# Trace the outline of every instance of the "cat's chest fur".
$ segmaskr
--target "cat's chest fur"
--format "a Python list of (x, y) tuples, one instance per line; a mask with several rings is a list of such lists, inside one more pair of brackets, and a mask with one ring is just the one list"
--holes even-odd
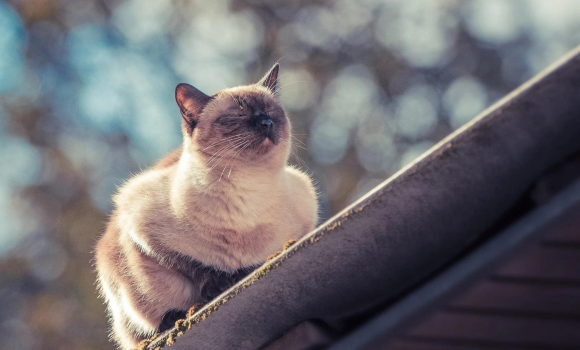
[[(266, 257), (276, 251), (289, 239), (298, 237), (301, 225), (290, 225), (294, 212), (285, 210), (287, 199), (284, 191), (268, 190), (268, 186), (248, 188), (240, 181), (236, 184), (220, 183), (214, 185), (220, 186), (209, 191), (205, 188), (201, 191), (188, 183), (181, 183), (170, 170), (154, 170), (139, 176), (126, 185), (120, 192), (116, 199), (119, 210), (119, 229), (128, 236), (146, 252), (153, 255), (158, 254), (163, 255), (171, 251), (191, 257), (203, 263), (227, 271), (231, 271), (262, 263)], [(277, 189), (284, 188), (285, 184), (279, 183), (272, 187)]]

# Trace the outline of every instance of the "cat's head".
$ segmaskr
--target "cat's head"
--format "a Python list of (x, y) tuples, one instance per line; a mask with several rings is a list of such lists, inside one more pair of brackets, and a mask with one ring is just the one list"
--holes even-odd
[(288, 157), (290, 146), (290, 136), (291, 128), (290, 123), (278, 99), (278, 73), (279, 67), (277, 63), (258, 83), (254, 84), (221, 90), (209, 96), (192, 86), (183, 83), (176, 86), (176, 100), (183, 118), (182, 128), (184, 136), (184, 146), (188, 152), (195, 152), (202, 157), (214, 162), (221, 161), (238, 161), (272, 160), (285, 163)]

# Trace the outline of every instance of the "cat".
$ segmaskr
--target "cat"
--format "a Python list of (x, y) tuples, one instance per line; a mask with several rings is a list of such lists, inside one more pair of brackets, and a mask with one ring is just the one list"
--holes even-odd
[(96, 267), (101, 294), (107, 304), (114, 339), (122, 349), (134, 348), (142, 339), (169, 328), (175, 320), (185, 316), (185, 310), (197, 303), (207, 303), (264, 262), (289, 240), (298, 239), (313, 229), (318, 219), (318, 204), (315, 189), (308, 175), (287, 164), (291, 146), (291, 124), (278, 98), (278, 63), (258, 83), (221, 90), (209, 96), (192, 86), (183, 83), (176, 86), (175, 97), (182, 116), (183, 145), (153, 167), (135, 176), (122, 185), (114, 197), (115, 207), (104, 235), (98, 241), (95, 251)]

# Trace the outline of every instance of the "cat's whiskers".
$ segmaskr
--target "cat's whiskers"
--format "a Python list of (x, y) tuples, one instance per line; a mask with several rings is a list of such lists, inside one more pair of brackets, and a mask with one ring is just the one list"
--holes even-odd
[(277, 80), (281, 80), (284, 76), (286, 76), (290, 74), (291, 73), (287, 72), (285, 73), (284, 73), (278, 76)]
[(223, 154), (227, 149), (232, 147), (232, 146), (231, 142), (215, 152), (206, 162), (206, 167), (209, 166), (210, 166), (211, 162), (217, 160), (221, 158), (219, 156)]
[(216, 145), (232, 139), (240, 138), (243, 136), (251, 134), (252, 133), (246, 132), (247, 133), (238, 134), (219, 140), (211, 144), (205, 148), (200, 151), (204, 151), (215, 146)]
[(248, 148), (251, 143), (249, 141), (248, 144), (237, 153), (235, 157), (231, 167), (230, 166), (230, 170), (228, 174), (228, 179), (229, 179), (232, 172), (235, 161), (240, 154), (247, 148)]
[(296, 81), (287, 82), (285, 83), (280, 85), (278, 88), (280, 91), (283, 88), (296, 83), (303, 83), (307, 82), (303, 80), (298, 80)]
[(228, 137), (214, 142), (203, 149), (200, 150), (203, 151), (204, 151), (208, 149), (212, 148), (216, 145), (224, 142), (230, 140), (237, 138), (238, 138), (242, 135), (234, 135), (229, 137)]
[(206, 162), (205, 166), (210, 166), (213, 160), (214, 162), (218, 157), (226, 152), (230, 149), (237, 146), (237, 145), (245, 140), (245, 138), (241, 138), (228, 143), (224, 146), (224, 145), (219, 149), (213, 153), (213, 154)]
[[(215, 142), (203, 149), (206, 150), (227, 142), (226, 146), (219, 149), (206, 161), (206, 166), (212, 166), (207, 170), (207, 174), (211, 172), (223, 161), (227, 154), (233, 151), (234, 155), (227, 161), (217, 181), (220, 182), (228, 166), (230, 167), (227, 177), (230, 178), (234, 166), (238, 158), (243, 151), (251, 145), (247, 137), (248, 133), (236, 135)], [(289, 73), (285, 73), (273, 80), (266, 87), (273, 91), (273, 95), (280, 99), (281, 89), (296, 83), (303, 83), (306, 81), (294, 81), (283, 84), (278, 84), (281, 78)], [(296, 160), (299, 166), (306, 166), (305, 162), (299, 157), (297, 148), (306, 149), (304, 142), (303, 142), (293, 135), (290, 135), (292, 140), (296, 142), (291, 142), (290, 153)], [(231, 92), (223, 89), (242, 110), (243, 108), (239, 101)], [(268, 113), (282, 107), (275, 107), (264, 112)]]
[(306, 150), (306, 148), (304, 142), (297, 138), (296, 136), (292, 135), (291, 136), (293, 140), (294, 141), (295, 141), (301, 145), (297, 145), (297, 146)]
[(225, 145), (221, 145), (221, 148), (214, 152), (212, 156), (207, 160), (206, 165), (210, 165), (209, 164), (216, 156), (220, 154), (229, 147), (235, 145), (236, 145), (246, 139), (248, 137), (245, 135), (243, 135), (247, 137), (243, 137), (237, 138), (234, 140), (232, 140)]
[(221, 156), (207, 172), (208, 173), (209, 173), (222, 161), (226, 154), (226, 152), (235, 149), (241, 145), (245, 142), (248, 141), (248, 138), (244, 138), (246, 139), (240, 140), (235, 142), (235, 144), (229, 144), (223, 148), (215, 154), (206, 162), (206, 166), (209, 166), (212, 159), (214, 160), (218, 159), (217, 156), (219, 153)]
[[(218, 158), (217, 161), (210, 167), (212, 168), (207, 169), (206, 172), (207, 175), (211, 174), (216, 167), (223, 161), (226, 155), (225, 154)], [(229, 149), (235, 149), (240, 146), (239, 145), (231, 148)]]
[(305, 81), (294, 81), (292, 82), (288, 82), (282, 85), (278, 86), (278, 88), (274, 91), (273, 95), (280, 100), (282, 100), (281, 96), (281, 92), (283, 88), (287, 88), (286, 87), (296, 83), (305, 83)]
[[(232, 161), (233, 160), (237, 159), (237, 158), (251, 143), (248, 139), (248, 142), (240, 146), (239, 149), (234, 155), (226, 164), (223, 169), (219, 179), (220, 182), (228, 166)], [(229, 179), (229, 174), (228, 177)]]
[[(217, 182), (221, 182), (221, 179), (226, 168), (227, 168), (227, 163), (220, 175), (219, 179), (215, 180), (208, 184), (210, 191), (213, 187), (213, 184)], [(249, 146), (247, 145), (251, 145), (250, 139), (246, 139), (244, 144), (236, 146), (237, 147), (231, 149), (235, 149), (242, 148)], [(212, 171), (221, 161), (225, 157), (221, 157), (219, 161), (210, 169), (209, 169), (208, 173)], [(238, 151), (237, 153), (236, 151), (236, 156), (238, 153)]]
[(274, 95), (277, 90), (278, 90), (278, 86), (277, 85), (281, 78), (290, 73), (285, 73), (277, 77), (276, 78), (276, 79), (272, 81), (266, 86), (269, 90), (274, 91)]
[[(308, 168), (305, 162), (299, 157), (298, 152), (295, 147), (299, 147), (306, 150), (306, 148), (299, 145), (294, 144), (294, 142), (291, 142), (290, 155), (294, 157), (299, 166), (308, 169)], [(303, 143), (292, 135), (290, 135), (292, 138), (298, 142)]]

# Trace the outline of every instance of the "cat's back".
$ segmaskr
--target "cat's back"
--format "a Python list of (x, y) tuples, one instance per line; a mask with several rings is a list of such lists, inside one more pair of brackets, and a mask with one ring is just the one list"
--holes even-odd
[(152, 167), (128, 179), (119, 189), (113, 197), (117, 211), (125, 209), (142, 205), (146, 203), (161, 202), (165, 202), (168, 198), (170, 192), (171, 180), (176, 172), (176, 167), (181, 157), (183, 150), (181, 146), (171, 152), (161, 159)]
[[(96, 250), (97, 265), (107, 270), (113, 270), (120, 265), (118, 260), (121, 255), (121, 242), (134, 241), (142, 246), (141, 248), (149, 246), (145, 235), (146, 231), (144, 227), (155, 221), (165, 222), (164, 218), (169, 216), (169, 205), (170, 181), (176, 169), (171, 167), (178, 162), (181, 154), (181, 149), (176, 149), (161, 160), (154, 166), (133, 176), (120, 186), (117, 192), (113, 197), (115, 207), (108, 222), (106, 231), (97, 243)], [(123, 235), (130, 237), (129, 241), (121, 239)]]
[[(172, 166), (168, 155), (164, 160), (160, 161), (157, 165), (134, 176), (124, 183), (113, 197), (115, 208), (114, 210), (122, 230), (130, 226), (135, 230), (136, 226), (145, 225), (149, 222), (157, 220), (164, 222), (166, 218), (171, 216), (170, 193), (171, 195), (171, 183), (176, 171), (176, 167)], [(160, 166), (163, 161), (165, 166)]]
[(297, 215), (300, 220), (300, 224), (303, 228), (304, 233), (311, 231), (318, 221), (318, 206), (316, 190), (309, 175), (294, 166), (286, 166), (285, 170), (289, 180), (289, 194), (290, 210), (296, 211)]
[(183, 154), (183, 148), (181, 145), (180, 147), (174, 150), (168, 154), (156, 163), (153, 169), (162, 169), (170, 167), (178, 163), (178, 162), (181, 157), (182, 152)]

